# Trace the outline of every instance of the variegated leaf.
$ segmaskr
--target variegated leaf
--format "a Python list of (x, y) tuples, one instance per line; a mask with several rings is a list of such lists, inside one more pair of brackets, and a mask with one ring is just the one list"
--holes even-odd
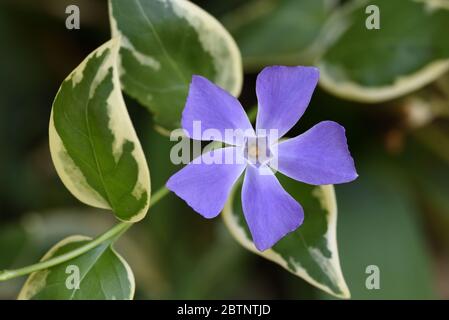
[(284, 188), (302, 205), (305, 214), (304, 223), (295, 231), (286, 236), (270, 249), (262, 252), (258, 251), (253, 243), (243, 215), (241, 201), (241, 185), (235, 188), (223, 212), (225, 223), (237, 241), (247, 249), (259, 255), (280, 265), (290, 272), (328, 293), (341, 298), (349, 298), (350, 294), (341, 271), (338, 252), (336, 236), (337, 210), (334, 188), (330, 185), (318, 187), (302, 184), (279, 174), (279, 179)]
[(267, 65), (276, 64), (294, 65), (309, 64), (321, 49), (322, 44), (320, 35), (324, 26), (332, 13), (336, 10), (337, 0), (285, 0), (281, 1), (265, 0), (246, 1), (223, 19), (225, 25), (234, 37), (241, 50), (245, 69), (250, 71), (259, 70)]
[(119, 220), (134, 222), (144, 218), (149, 205), (150, 189), (149, 171), (143, 151), (128, 114), (121, 92), (116, 65), (119, 43), (117, 39), (113, 39), (100, 47), (87, 57), (63, 82), (53, 104), (49, 128), (50, 150), (55, 167), (63, 183), (76, 198), (91, 206), (112, 210)]
[[(42, 270), (31, 274), (20, 291), (18, 298), (20, 300), (114, 300), (129, 300), (133, 298), (135, 289), (135, 281), (132, 271), (127, 263), (111, 246), (111, 242), (107, 241), (76, 258), (51, 268)], [(82, 236), (71, 236), (59, 242), (46, 253), (41, 262), (76, 249), (92, 239)]]
[[(422, 87), (436, 79), (449, 69), (449, 43), (444, 35), (449, 29), (449, 2), (445, 0), (377, 0), (371, 1), (361, 0), (349, 3), (342, 10), (339, 18), (329, 25), (327, 33), (341, 31), (341, 35), (337, 39), (327, 50), (318, 63), (320, 70), (320, 83), (322, 87), (334, 94), (341, 97), (363, 102), (382, 102), (411, 92)], [(366, 24), (370, 25), (370, 18), (376, 11), (378, 15), (379, 29), (367, 29)]]
[(136, 99), (153, 113), (159, 129), (164, 132), (179, 127), (182, 113), (192, 75), (197, 74), (206, 77), (235, 95), (239, 95), (242, 84), (242, 70), (240, 53), (233, 39), (217, 20), (197, 6), (186, 0), (109, 0), (112, 35), (121, 37), (120, 63), (120, 71), (122, 86), (125, 92)]

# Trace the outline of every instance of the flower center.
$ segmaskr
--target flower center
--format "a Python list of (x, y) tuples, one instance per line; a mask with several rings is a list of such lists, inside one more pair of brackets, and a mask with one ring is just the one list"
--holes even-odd
[(272, 158), (272, 154), (268, 144), (268, 139), (265, 135), (261, 137), (245, 137), (245, 143), (244, 154), (245, 158), (250, 164), (254, 166), (259, 167), (264, 164), (265, 164)]

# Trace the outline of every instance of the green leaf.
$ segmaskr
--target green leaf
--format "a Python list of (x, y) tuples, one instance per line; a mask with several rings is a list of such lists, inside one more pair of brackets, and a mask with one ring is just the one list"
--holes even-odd
[(337, 206), (333, 185), (317, 187), (300, 183), (279, 174), (278, 178), (285, 189), (302, 205), (305, 215), (304, 223), (296, 231), (289, 234), (270, 249), (263, 252), (258, 251), (253, 243), (243, 215), (240, 196), (241, 190), (241, 185), (235, 188), (223, 212), (223, 216), (226, 224), (237, 241), (247, 249), (259, 255), (280, 265), (290, 272), (330, 294), (343, 298), (349, 298), (350, 294), (342, 274), (340, 267), (336, 237)]
[(252, 70), (260, 69), (267, 65), (276, 64), (305, 64), (310, 62), (319, 48), (318, 38), (330, 14), (335, 8), (336, 0), (287, 0), (283, 1), (263, 0), (254, 0), (236, 9), (233, 13), (225, 17), (225, 24), (235, 38), (242, 52), (245, 69)]
[[(110, 242), (105, 242), (84, 254), (74, 259), (58, 265), (54, 267), (36, 272), (31, 274), (24, 285), (17, 299), (24, 300), (34, 299), (39, 300), (88, 300), (92, 299), (99, 300), (129, 300), (133, 298), (135, 289), (134, 276), (129, 266), (123, 258), (115, 252), (111, 246)], [(92, 239), (82, 236), (71, 236), (59, 242), (45, 254), (41, 261), (43, 261), (71, 251), (85, 244)]]
[[(321, 70), (320, 85), (337, 96), (363, 102), (379, 102), (389, 100), (413, 91), (422, 87), (436, 79), (449, 69), (449, 43), (445, 35), (449, 29), (449, 7), (445, 1), (419, 0), (375, 0), (373, 1), (356, 1), (345, 8), (346, 14), (342, 14), (340, 19), (328, 28), (330, 29), (344, 29), (340, 37), (328, 49), (318, 64)], [(370, 14), (365, 12), (367, 5), (377, 5), (380, 13), (380, 29), (367, 30), (365, 23)]]
[(196, 74), (205, 76), (236, 96), (240, 93), (242, 82), (241, 56), (234, 41), (220, 23), (207, 13), (189, 1), (181, 0), (165, 0), (161, 1), (145, 0), (109, 0), (112, 35), (121, 37), (120, 63), (120, 71), (122, 86), (125, 92), (137, 100), (154, 114), (157, 125), (163, 131), (179, 128), (182, 113), (192, 75)]
[(89, 205), (100, 208), (111, 209), (119, 220), (134, 222), (144, 218), (149, 205), (150, 189), (150, 181), (148, 167), (140, 144), (130, 119), (121, 93), (116, 64), (119, 42), (114, 38), (90, 54), (63, 82), (53, 104), (49, 128), (50, 150), (55, 167), (63, 183), (76, 198)]
[[(422, 224), (422, 219), (419, 215), (416, 199), (410, 191), (411, 186), (403, 174), (406, 161), (400, 165), (398, 159), (381, 156), (382, 150), (376, 149), (365, 153), (365, 158), (358, 158), (358, 170), (360, 177), (353, 183), (339, 186), (337, 193), (339, 201), (339, 209), (341, 213), (339, 220), (339, 246), (341, 254), (341, 262), (353, 299), (430, 299), (435, 298), (435, 291), (429, 251)], [(371, 283), (368, 277), (374, 273), (367, 271), (367, 267), (372, 265), (377, 266), (379, 271), (379, 289), (367, 289), (366, 282)], [(407, 163), (411, 158), (406, 158)]]

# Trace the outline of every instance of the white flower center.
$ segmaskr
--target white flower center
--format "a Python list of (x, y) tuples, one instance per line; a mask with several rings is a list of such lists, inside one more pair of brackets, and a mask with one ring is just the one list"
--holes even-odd
[(265, 136), (255, 137), (245, 137), (245, 143), (244, 154), (245, 158), (250, 164), (254, 166), (259, 167), (264, 164), (265, 164), (272, 158), (272, 154), (268, 142), (268, 138)]

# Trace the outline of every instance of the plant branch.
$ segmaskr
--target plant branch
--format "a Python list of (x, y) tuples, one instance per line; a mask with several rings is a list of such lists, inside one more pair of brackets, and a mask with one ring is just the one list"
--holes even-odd
[[(109, 240), (114, 241), (118, 238), (131, 227), (134, 223), (120, 222), (104, 233), (86, 244), (76, 249), (69, 252), (41, 262), (21, 268), (12, 270), (4, 270), (0, 272), (0, 281), (4, 281), (21, 276), (52, 267), (73, 259), (85, 253), (103, 243)], [(150, 208), (166, 196), (170, 192), (164, 185), (151, 196)]]
[[(69, 252), (41, 262), (21, 268), (12, 270), (6, 270), (0, 271), (0, 281), (4, 281), (52, 267), (73, 259), (85, 253), (103, 243), (110, 240), (112, 242), (117, 239), (133, 225), (133, 223), (124, 222), (120, 222), (110, 229), (101, 235), (84, 245), (76, 249)], [(166, 196), (170, 192), (164, 185), (152, 195), (149, 208), (150, 208)], [(257, 114), (257, 105), (248, 111), (248, 116), (251, 122), (254, 122)]]

